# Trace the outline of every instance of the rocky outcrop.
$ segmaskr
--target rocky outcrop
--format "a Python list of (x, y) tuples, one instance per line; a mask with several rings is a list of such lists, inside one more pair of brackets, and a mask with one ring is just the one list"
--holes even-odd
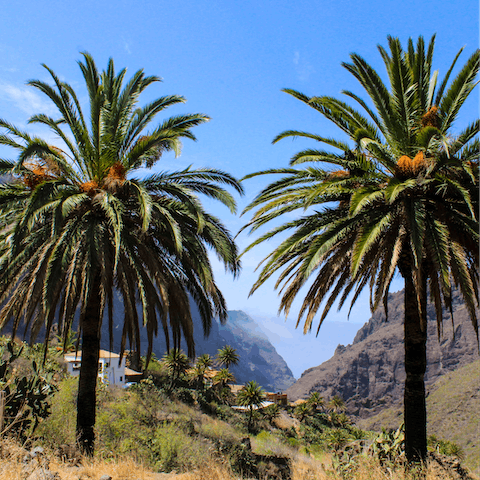
[[(403, 340), (403, 292), (397, 292), (389, 296), (389, 318), (387, 323), (383, 309), (378, 309), (367, 324), (360, 329), (351, 345), (338, 347), (333, 357), (319, 366), (306, 370), (298, 381), (287, 390), (290, 399), (306, 398), (312, 391), (317, 391), (327, 398), (338, 394), (346, 401), (349, 414), (364, 418), (374, 415), (382, 409), (402, 401), (405, 380)], [(476, 334), (460, 296), (456, 291), (453, 303), (453, 325), (449, 313), (444, 312), (443, 334), (438, 338), (434, 306), (429, 304), (427, 312), (428, 319), (427, 366), (426, 378), (427, 387), (442, 375), (479, 358)]]

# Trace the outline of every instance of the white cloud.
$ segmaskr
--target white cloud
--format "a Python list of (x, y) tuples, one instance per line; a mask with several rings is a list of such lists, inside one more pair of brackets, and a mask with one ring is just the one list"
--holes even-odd
[(55, 114), (56, 109), (50, 100), (45, 97), (43, 97), (34, 91), (32, 87), (24, 86), (19, 87), (11, 84), (4, 83), (0, 83), (0, 90), (9, 101), (15, 104), (14, 105), (28, 115), (32, 115), (36, 113)]
[(297, 76), (300, 81), (308, 81), (312, 73), (316, 72), (314, 68), (300, 53), (299, 51), (294, 52), (293, 62)]
[(131, 51), (129, 42), (123, 37), (122, 36), (123, 45), (125, 52), (130, 55), (132, 53)]

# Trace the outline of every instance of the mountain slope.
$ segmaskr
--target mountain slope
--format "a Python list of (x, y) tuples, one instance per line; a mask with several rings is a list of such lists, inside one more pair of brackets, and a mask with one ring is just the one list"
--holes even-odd
[[(327, 398), (337, 394), (346, 400), (350, 414), (363, 418), (367, 418), (396, 403), (401, 402), (405, 377), (403, 355), (403, 292), (397, 292), (389, 296), (389, 321), (385, 323), (385, 315), (383, 309), (379, 309), (365, 326), (359, 330), (352, 345), (338, 347), (333, 357), (319, 366), (306, 370), (298, 381), (287, 390), (290, 399), (304, 398), (314, 391), (318, 391)], [(452, 324), (449, 313), (444, 312), (444, 331), (439, 341), (437, 337), (434, 307), (429, 304), (427, 311), (428, 320), (427, 365), (426, 379), (427, 387), (442, 375), (479, 358), (478, 353), (476, 336), (465, 307), (458, 292), (454, 292), (453, 311), (455, 330), (455, 339), (453, 339)]]

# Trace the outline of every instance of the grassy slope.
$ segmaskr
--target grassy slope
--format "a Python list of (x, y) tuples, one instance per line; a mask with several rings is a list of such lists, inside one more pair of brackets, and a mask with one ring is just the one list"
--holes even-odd
[[(453, 441), (463, 448), (466, 456), (465, 463), (476, 475), (480, 477), (480, 359), (443, 376), (430, 388), (430, 392), (427, 398), (428, 434), (436, 436), (441, 439)], [(397, 406), (385, 410), (373, 417), (359, 421), (359, 425), (365, 429), (380, 430), (381, 426), (388, 428), (396, 428), (403, 421), (403, 416), (401, 406)]]

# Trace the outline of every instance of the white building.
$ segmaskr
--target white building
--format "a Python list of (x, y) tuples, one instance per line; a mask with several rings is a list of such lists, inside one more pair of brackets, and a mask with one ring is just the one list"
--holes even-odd
[[(125, 357), (123, 357), (120, 363), (119, 362), (120, 356), (115, 353), (103, 350), (100, 350), (99, 355), (99, 361), (98, 376), (105, 384), (123, 386), (126, 382), (126, 376), (139, 376), (143, 374), (130, 369), (125, 366)], [(67, 372), (74, 376), (79, 375), (80, 370), (82, 351), (76, 352), (78, 353), (73, 352), (65, 355), (64, 358), (67, 365)]]

